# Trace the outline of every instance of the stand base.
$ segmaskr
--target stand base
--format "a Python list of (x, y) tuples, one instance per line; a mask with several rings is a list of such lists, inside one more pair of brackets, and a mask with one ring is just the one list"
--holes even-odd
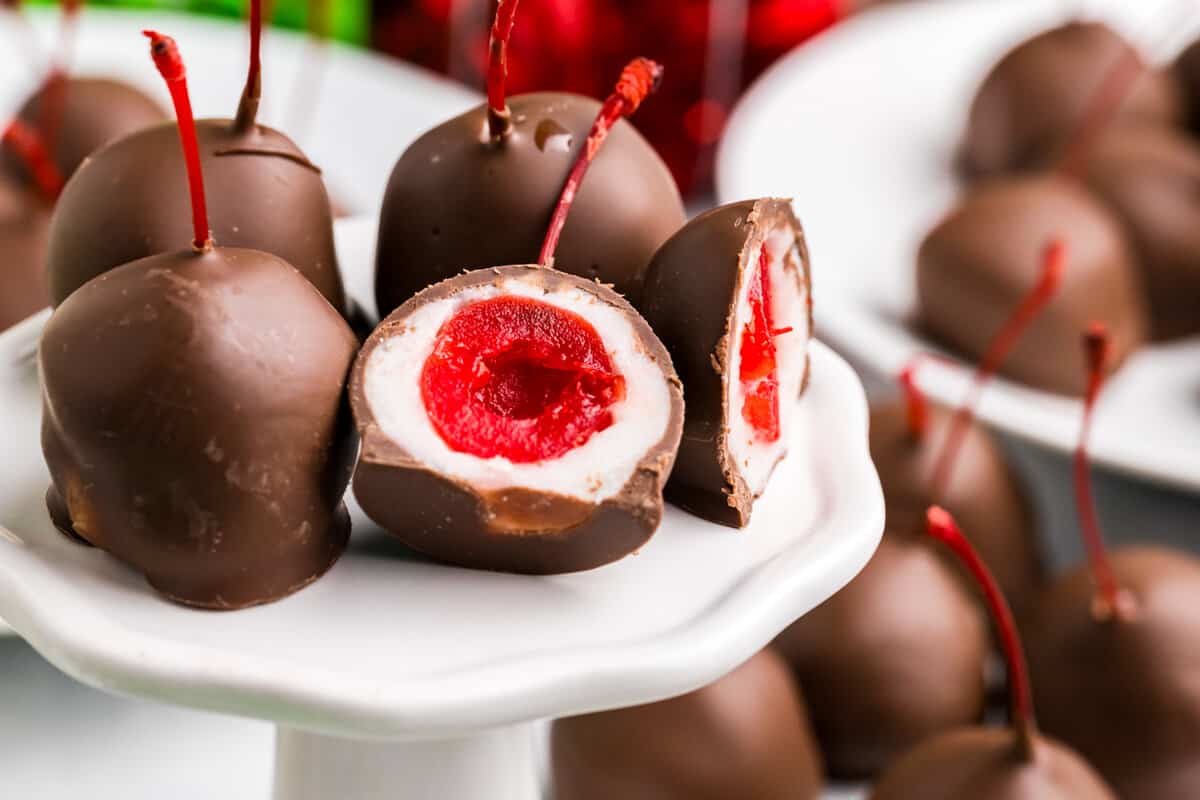
[(540, 793), (535, 750), (536, 730), (532, 723), (496, 729), (464, 738), (430, 741), (390, 741), (356, 740), (313, 734), (279, 726), (276, 736), (274, 800), (452, 800), (538, 800)]

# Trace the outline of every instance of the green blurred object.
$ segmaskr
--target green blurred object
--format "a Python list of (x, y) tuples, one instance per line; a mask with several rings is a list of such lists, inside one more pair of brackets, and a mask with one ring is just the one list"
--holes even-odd
[[(264, 16), (269, 16), (270, 24), (283, 28), (319, 33), (324, 26), (318, 17), (325, 8), (330, 17), (328, 29), (332, 39), (363, 46), (367, 40), (369, 16), (369, 0), (273, 0), (264, 0)], [(249, 4), (244, 0), (92, 0), (84, 4), (83, 13), (86, 22), (87, 7), (157, 8), (230, 18), (244, 18)], [(54, 0), (29, 0), (31, 5), (55, 5)]]

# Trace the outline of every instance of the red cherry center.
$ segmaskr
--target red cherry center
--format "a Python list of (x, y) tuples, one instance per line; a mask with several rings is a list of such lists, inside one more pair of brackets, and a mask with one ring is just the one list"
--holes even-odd
[(625, 396), (624, 378), (613, 366), (601, 338), (591, 324), (576, 313), (545, 302), (523, 297), (505, 296), (475, 302), (461, 308), (442, 325), (421, 373), (421, 394), (430, 421), (449, 448), (483, 458), (502, 457), (519, 464), (555, 459), (587, 442), (593, 434), (608, 428), (613, 422), (611, 407)]
[(765, 246), (761, 249), (757, 268), (751, 274), (748, 298), (750, 318), (744, 325), (740, 344), (739, 377), (743, 392), (742, 416), (751, 426), (758, 440), (768, 443), (777, 441), (780, 437), (780, 406), (775, 337), (789, 332), (791, 328), (775, 329), (771, 306), (770, 259)]

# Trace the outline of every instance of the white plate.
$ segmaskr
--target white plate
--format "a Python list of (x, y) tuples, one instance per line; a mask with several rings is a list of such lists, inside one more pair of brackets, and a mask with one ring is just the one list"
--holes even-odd
[[(301, 58), (314, 58), (303, 35), (268, 29), (263, 40), (263, 100), (259, 120), (292, 135), (324, 173), (334, 199), (352, 213), (376, 213), (393, 164), (410, 142), (428, 129), (478, 103), (480, 96), (458, 84), (397, 60), (340, 45), (329, 46), (326, 72), (306, 90), (317, 97), (314, 114), (302, 132), (290, 129), (298, 116), (290, 106), (300, 75)], [(171, 105), (162, 81), (151, 62), (142, 29), (150, 26), (176, 38), (187, 65), (190, 91), (197, 117), (230, 117), (235, 112), (245, 79), (249, 40), (245, 22), (217, 20), (160, 10), (116, 11), (86, 7), (79, 24), (74, 73), (119, 78), (147, 91), (169, 109)], [(0, 46), (0, 119), (10, 114), (36, 85), (23, 49)], [(33, 14), (44, 50), (56, 41), (57, 12), (45, 11)], [(0, 15), (0, 42), (11, 43), (13, 21), (6, 15)]]
[[(747, 530), (736, 532), (668, 508), (661, 529), (640, 553), (609, 566), (576, 575), (535, 577), (479, 572), (438, 565), (416, 557), (379, 531), (353, 507), (355, 530), (349, 551), (321, 581), (281, 602), (232, 614), (203, 613), (176, 606), (153, 595), (140, 576), (100, 551), (72, 543), (51, 527), (43, 502), (48, 476), (39, 447), (40, 397), (32, 353), (45, 318), (42, 314), (0, 336), (0, 439), (7, 445), (0, 466), (0, 523), (12, 532), (0, 537), (0, 613), (51, 662), (85, 683), (186, 706), (246, 715), (341, 735), (428, 736), (644, 702), (688, 691), (718, 678), (767, 643), (779, 630), (839, 589), (866, 563), (878, 542), (883, 522), (882, 494), (866, 445), (866, 403), (861, 386), (849, 366), (820, 343), (813, 343), (813, 379), (801, 403), (793, 454), (779, 467)], [(370, 220), (338, 223), (339, 250), (351, 287), (370, 271), (374, 227)]]
[[(1069, 3), (1022, 0), (901, 3), (851, 19), (794, 52), (768, 71), (737, 107), (721, 147), (717, 168), (718, 193), (723, 201), (763, 195), (793, 196), (820, 270), (814, 278), (818, 331), (877, 377), (894, 376), (912, 354), (935, 347), (917, 338), (902, 322), (913, 303), (913, 265), (917, 244), (958, 193), (950, 164), (973, 92), (988, 68), (1013, 43), (1062, 19)], [(1145, 349), (1127, 363), (1109, 385), (1098, 410), (1093, 447), (1096, 462), (1127, 473), (1190, 490), (1200, 490), (1200, 342), (1193, 340), (1172, 346)], [(987, 393), (979, 413), (985, 421), (1013, 435), (1065, 453), (1074, 446), (1080, 415), (1079, 402), (998, 379)], [(1105, 17), (1143, 42), (1163, 42), (1159, 22), (1178, 18), (1174, 0), (1137, 3), (1092, 0), (1088, 13)], [(940, 401), (957, 404), (966, 386), (963, 370), (932, 366), (922, 373), (922, 385)]]

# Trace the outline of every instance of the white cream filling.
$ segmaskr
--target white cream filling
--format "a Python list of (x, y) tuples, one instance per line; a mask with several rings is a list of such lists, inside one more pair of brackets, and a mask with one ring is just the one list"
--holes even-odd
[(780, 438), (774, 442), (764, 442), (742, 415), (744, 393), (739, 376), (741, 344), (746, 322), (750, 317), (749, 293), (753, 269), (757, 269), (759, 253), (752, 254), (741, 277), (729, 353), (726, 407), (728, 411), (727, 428), (727, 446), (736, 466), (754, 497), (764, 492), (773, 467), (785, 456), (793, 431), (795, 408), (803, 379), (810, 334), (807, 303), (807, 291), (802, 280), (802, 262), (790, 229), (780, 229), (769, 234), (765, 243), (769, 259), (772, 322), (776, 328), (793, 327), (792, 331), (775, 338), (780, 405)]
[[(644, 349), (628, 319), (621, 312), (588, 292), (570, 286), (551, 291), (530, 281), (507, 278), (498, 283), (472, 287), (421, 307), (409, 317), (406, 328), (378, 345), (369, 358), (364, 377), (365, 396), (379, 426), (387, 436), (433, 470), (454, 477), (486, 491), (523, 487), (558, 493), (596, 504), (620, 492), (648, 448), (661, 439), (669, 423), (672, 396), (660, 367)], [(616, 370), (625, 377), (625, 398), (610, 407), (614, 423), (591, 436), (586, 443), (553, 460), (516, 464), (503, 457), (485, 459), (450, 449), (431, 424), (421, 395), (419, 376), (443, 324), (464, 305), (503, 294), (531, 297), (577, 313), (596, 329)]]

